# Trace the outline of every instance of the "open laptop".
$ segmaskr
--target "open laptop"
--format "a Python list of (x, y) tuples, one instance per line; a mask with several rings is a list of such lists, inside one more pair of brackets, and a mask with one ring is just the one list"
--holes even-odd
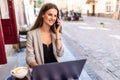
[(58, 63), (50, 63), (46, 64), (33, 67), (32, 74), (32, 80), (79, 80), (80, 75), (86, 61), (86, 59), (80, 59), (82, 60), (77, 60), (64, 62)]

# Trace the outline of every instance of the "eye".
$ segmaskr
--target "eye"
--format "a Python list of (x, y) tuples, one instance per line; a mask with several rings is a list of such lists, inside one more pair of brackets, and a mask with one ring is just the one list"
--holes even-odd
[(57, 15), (54, 15), (54, 17), (57, 17)]
[(55, 14), (50, 13), (47, 15), (55, 18), (57, 18), (57, 15)]
[(47, 15), (52, 16), (52, 14), (50, 13)]

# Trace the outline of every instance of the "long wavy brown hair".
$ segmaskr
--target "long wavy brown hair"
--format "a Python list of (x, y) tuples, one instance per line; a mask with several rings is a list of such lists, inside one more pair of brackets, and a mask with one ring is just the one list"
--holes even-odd
[[(30, 30), (33, 30), (37, 28), (42, 26), (43, 24), (43, 20), (42, 15), (44, 15), (49, 9), (53, 9), (53, 8), (57, 10), (57, 16), (59, 19), (59, 10), (55, 4), (51, 3), (48, 3), (44, 4), (40, 10), (39, 14), (33, 26)], [(51, 29), (54, 33), (54, 24), (51, 28)], [(60, 30), (60, 32), (61, 32), (61, 31)]]

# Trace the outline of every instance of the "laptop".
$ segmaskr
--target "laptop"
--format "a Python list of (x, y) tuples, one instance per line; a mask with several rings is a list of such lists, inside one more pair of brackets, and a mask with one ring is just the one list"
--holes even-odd
[(87, 59), (80, 59), (82, 60), (77, 60), (64, 62), (56, 63), (50, 63), (36, 66), (32, 68), (32, 80), (79, 80), (80, 75), (85, 64), (86, 60)]

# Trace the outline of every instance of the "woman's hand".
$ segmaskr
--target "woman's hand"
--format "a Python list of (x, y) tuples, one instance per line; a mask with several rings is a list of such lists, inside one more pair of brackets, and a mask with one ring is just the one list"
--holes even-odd
[(29, 64), (31, 68), (32, 67), (39, 65), (35, 62), (32, 62)]

